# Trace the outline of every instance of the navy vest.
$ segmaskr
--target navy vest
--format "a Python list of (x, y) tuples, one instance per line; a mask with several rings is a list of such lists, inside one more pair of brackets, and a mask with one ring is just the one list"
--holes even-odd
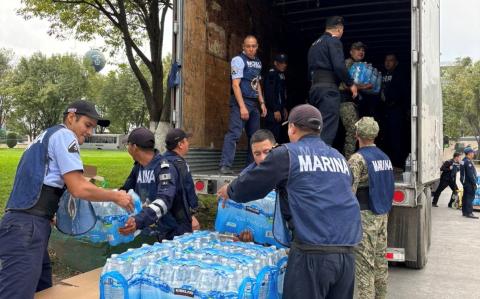
[(358, 153), (365, 159), (368, 168), (369, 188), (369, 207), (372, 212), (379, 215), (387, 213), (391, 210), (394, 191), (394, 186), (395, 182), (392, 163), (387, 155), (376, 146), (368, 146), (359, 149)]
[(258, 93), (257, 88), (260, 83), (260, 75), (262, 66), (261, 62), (258, 58), (252, 59), (248, 58), (243, 52), (238, 56), (241, 57), (244, 63), (243, 77), (241, 79), (240, 86), (243, 97), (252, 98), (258, 98)]
[(164, 153), (164, 158), (172, 164), (176, 169), (178, 173), (180, 186), (177, 186), (177, 190), (181, 191), (177, 193), (177, 197), (183, 202), (184, 200), (185, 207), (188, 211), (189, 208), (196, 209), (198, 206), (198, 200), (195, 191), (194, 183), (187, 162), (183, 158), (172, 151), (168, 151)]
[(152, 160), (146, 167), (141, 167), (140, 163), (136, 163), (134, 171), (135, 185), (134, 191), (138, 194), (141, 199), (142, 203), (147, 202), (147, 205), (156, 200), (158, 185), (158, 178), (160, 174), (161, 168), (161, 162), (163, 161), (163, 157), (158, 152)]
[(306, 136), (297, 142), (286, 144), (290, 158), (290, 169), (288, 182), (286, 188), (288, 195), (288, 204), (294, 229), (294, 241), (303, 244), (325, 246), (352, 246), (358, 244), (362, 237), (362, 231), (359, 204), (351, 189), (351, 174), (345, 158), (336, 150), (328, 146), (318, 136)]
[(43, 185), (43, 182), (47, 172), (48, 166), (48, 146), (50, 137), (61, 128), (65, 128), (61, 125), (56, 125), (47, 129), (38, 136), (23, 154), (17, 168), (13, 188), (6, 206), (6, 210), (25, 210), (31, 208), (38, 202)]

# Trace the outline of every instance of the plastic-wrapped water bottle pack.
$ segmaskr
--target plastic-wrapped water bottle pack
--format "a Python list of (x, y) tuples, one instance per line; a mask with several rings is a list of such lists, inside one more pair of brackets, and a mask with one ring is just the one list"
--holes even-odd
[(372, 84), (373, 86), (371, 90), (366, 90), (363, 92), (378, 94), (380, 91), (382, 83), (382, 73), (380, 72), (370, 64), (363, 62), (356, 62), (349, 68), (349, 73), (354, 80), (355, 84)]
[(111, 256), (104, 267), (100, 281), (100, 291), (102, 299), (121, 298), (137, 299), (142, 298), (182, 298), (186, 297), (195, 298), (233, 298), (272, 299), (281, 298), (283, 286), (283, 278), (287, 261), (285, 249), (278, 249), (274, 246), (268, 247), (254, 244), (228, 241), (222, 241), (217, 232), (198, 231), (191, 234), (186, 234), (171, 241), (149, 245), (144, 244), (140, 249), (130, 249), (124, 253)]
[(95, 226), (92, 230), (78, 237), (93, 243), (108, 242), (110, 245), (115, 246), (122, 243), (127, 243), (133, 241), (136, 235), (137, 234), (131, 234), (126, 236), (122, 235), (118, 232), (118, 229), (124, 226), (129, 216), (140, 212), (142, 208), (142, 204), (140, 198), (132, 189), (127, 193), (131, 195), (134, 203), (134, 211), (130, 214), (125, 210), (112, 202), (92, 202), (92, 203), (97, 219)]
[(230, 233), (239, 235), (243, 230), (251, 230), (255, 243), (274, 245), (280, 248), (280, 244), (273, 239), (272, 228), (276, 196), (276, 192), (272, 190), (265, 198), (249, 202), (244, 204), (235, 202), (227, 199), (225, 208), (222, 207), (222, 200), (218, 201), (217, 215), (215, 223), (215, 230), (222, 233)]

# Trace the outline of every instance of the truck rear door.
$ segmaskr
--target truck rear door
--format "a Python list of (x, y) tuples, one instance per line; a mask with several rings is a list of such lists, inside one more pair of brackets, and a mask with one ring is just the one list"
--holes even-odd
[(415, 30), (417, 49), (414, 48), (413, 55), (416, 56), (415, 50), (418, 50), (418, 56), (413, 59), (418, 59), (417, 66), (417, 83), (416, 90), (417, 106), (414, 105), (412, 111), (413, 116), (417, 115), (417, 161), (418, 181), (423, 184), (436, 180), (439, 176), (439, 167), (442, 159), (443, 143), (443, 130), (442, 101), (440, 81), (440, 47), (439, 0), (414, 0), (413, 9), (416, 30)]

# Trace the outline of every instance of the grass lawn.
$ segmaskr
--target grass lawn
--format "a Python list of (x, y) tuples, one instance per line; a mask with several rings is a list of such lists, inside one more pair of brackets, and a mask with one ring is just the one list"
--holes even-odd
[[(133, 164), (133, 160), (126, 151), (84, 150), (81, 150), (81, 156), (84, 164), (97, 166), (97, 174), (104, 177), (108, 182), (109, 188), (116, 188), (121, 186), (129, 174)], [(0, 217), (3, 215), (5, 206), (12, 187), (17, 165), (20, 159), (24, 149), (10, 149), (0, 148)], [(200, 201), (200, 205), (198, 218), (203, 228), (208, 229), (212, 229), (214, 225), (214, 221), (216, 213), (216, 200), (214, 196), (199, 196)]]
[[(133, 161), (126, 151), (114, 151), (92, 150), (81, 150), (81, 156), (84, 164), (97, 166), (97, 174), (104, 177), (108, 182), (110, 188), (116, 188), (120, 186), (128, 176), (133, 165)], [(0, 151), (0, 217), (4, 212), (4, 208), (12, 187), (17, 165), (20, 159), (24, 149), (2, 149)]]

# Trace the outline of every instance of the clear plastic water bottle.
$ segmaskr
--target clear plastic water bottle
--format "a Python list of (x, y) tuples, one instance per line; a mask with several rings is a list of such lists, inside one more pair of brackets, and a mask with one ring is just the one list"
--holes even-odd
[(407, 158), (405, 164), (405, 172), (411, 172), (412, 160), (411, 153), (410, 153)]

